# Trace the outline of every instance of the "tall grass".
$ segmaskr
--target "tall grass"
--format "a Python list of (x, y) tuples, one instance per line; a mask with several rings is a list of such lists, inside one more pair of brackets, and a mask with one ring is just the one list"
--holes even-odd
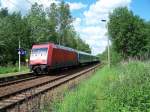
[[(0, 78), (1, 76), (10, 75), (6, 73), (13, 73), (18, 72), (19, 68), (18, 70), (18, 66), (5, 66), (7, 67), (0, 66)], [(21, 71), (29, 71), (28, 67), (26, 66), (21, 66)]]
[(118, 67), (118, 74), (117, 72), (118, 77), (116, 81), (111, 82), (105, 91), (105, 93), (107, 97), (106, 104), (105, 102), (104, 109), (105, 111), (122, 112), (149, 112), (150, 110), (150, 68), (150, 63), (136, 62), (131, 62), (131, 63), (124, 65), (123, 65), (120, 67)]
[[(134, 62), (136, 61), (124, 64), (123, 64), (113, 67), (110, 69), (106, 67), (105, 67), (97, 72), (92, 78), (86, 81), (81, 83), (75, 90), (70, 92), (66, 92), (63, 100), (59, 100), (55, 101), (53, 107), (53, 111), (58, 112), (149, 112), (150, 110), (150, 68), (150, 63), (146, 62)], [(47, 111), (49, 110), (44, 110)]]

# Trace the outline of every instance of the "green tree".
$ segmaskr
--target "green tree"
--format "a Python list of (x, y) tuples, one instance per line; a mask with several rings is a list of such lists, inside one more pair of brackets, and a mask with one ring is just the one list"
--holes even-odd
[[(19, 12), (8, 13), (8, 12), (7, 8), (1, 9), (0, 10), (0, 65), (8, 65), (6, 64), (11, 63), (15, 64), (18, 60), (18, 52), (17, 54), (19, 39), (21, 43), (21, 47), (28, 51), (28, 56), (32, 45), (37, 43), (46, 42), (60, 43), (62, 45), (74, 48), (83, 51), (87, 52), (91, 52), (89, 45), (86, 44), (80, 37), (75, 30), (72, 24), (73, 20), (73, 19), (70, 12), (69, 5), (64, 3), (65, 2), (61, 2), (61, 3), (57, 5), (54, 3), (52, 3), (46, 12), (42, 5), (38, 5), (37, 3), (33, 4), (27, 15), (24, 16)], [(24, 57), (22, 57), (23, 61)]]
[(125, 58), (131, 57), (133, 58), (138, 57), (143, 54), (146, 50), (145, 47), (147, 44), (147, 37), (145, 31), (145, 26), (144, 20), (139, 17), (134, 15), (132, 11), (130, 11), (125, 7), (123, 8), (119, 8), (115, 9), (112, 13), (110, 13), (109, 17), (108, 28), (108, 32), (110, 39), (111, 39), (113, 48)]
[(55, 42), (53, 43), (58, 43), (58, 35), (59, 37), (57, 30), (58, 32), (58, 19), (59, 21), (58, 12), (58, 8), (56, 4), (54, 3), (53, 2), (50, 6), (50, 9), (49, 7), (47, 14), (48, 12), (48, 29), (50, 32), (48, 37), (48, 41)]
[(91, 53), (91, 50), (88, 44), (86, 44), (78, 35), (77, 42), (77, 50), (82, 51), (89, 53)]
[(27, 33), (26, 32), (27, 30), (25, 28), (26, 26), (23, 21), (22, 17), (20, 13), (15, 13), (15, 12), (11, 14), (8, 14), (6, 9), (2, 9), (0, 13), (1, 17), (0, 15), (0, 30), (1, 28), (0, 33), (0, 52), (1, 50), (0, 60), (1, 64), (7, 63), (11, 63), (15, 64), (18, 59), (18, 53), (17, 53), (19, 38), (21, 41), (22, 44), (25, 38)]
[(59, 11), (59, 18), (58, 23), (59, 21), (59, 27), (58, 25), (59, 29), (59, 35), (60, 35), (59, 39), (59, 43), (63, 45), (65, 45), (65, 42), (67, 38), (67, 34), (68, 30), (73, 26), (71, 25), (73, 21), (73, 19), (70, 12), (69, 5), (64, 3), (64, 2), (63, 0), (60, 4), (58, 11)]
[(46, 42), (44, 41), (46, 40), (49, 30), (48, 32), (46, 25), (47, 27), (46, 14), (44, 11), (44, 9), (42, 5), (38, 5), (36, 2), (34, 5), (32, 5), (31, 9), (27, 15), (26, 18), (30, 27), (31, 32), (30, 37), (31, 41), (32, 39), (32, 43)]

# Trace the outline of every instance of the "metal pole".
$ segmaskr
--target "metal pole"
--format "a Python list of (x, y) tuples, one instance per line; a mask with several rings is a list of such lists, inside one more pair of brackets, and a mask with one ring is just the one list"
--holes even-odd
[[(107, 52), (108, 50), (107, 54), (108, 66), (110, 69), (110, 50), (109, 46), (110, 48), (109, 43), (109, 38), (107, 36)], [(106, 20), (104, 19), (100, 20), (103, 22), (105, 22), (105, 27), (107, 28), (106, 24)]]
[(21, 66), (20, 62), (21, 64), (20, 60), (21, 62), (20, 57), (20, 37), (19, 39), (19, 53), (18, 51), (19, 57), (19, 73), (20, 71), (20, 64)]
[(108, 40), (107, 38), (108, 44), (108, 66), (110, 69), (110, 53), (109, 42), (109, 38), (107, 36)]

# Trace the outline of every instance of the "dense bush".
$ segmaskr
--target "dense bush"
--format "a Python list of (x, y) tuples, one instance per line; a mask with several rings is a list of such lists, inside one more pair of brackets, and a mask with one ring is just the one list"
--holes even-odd
[(150, 91), (149, 93), (150, 87), (150, 68), (149, 70), (150, 65), (149, 63), (133, 62), (131, 62), (131, 63), (120, 66), (122, 67), (117, 67), (117, 71), (118, 79), (115, 81), (111, 82), (105, 91), (107, 98), (107, 100), (105, 104), (105, 108), (104, 110), (108, 112), (128, 112), (132, 111), (139, 112), (146, 112), (150, 111)]
[[(111, 46), (110, 49), (110, 60), (111, 66), (114, 65), (118, 64), (123, 58), (120, 54), (115, 51)], [(107, 47), (106, 49), (102, 54), (98, 54), (98, 57), (100, 57), (100, 60), (104, 63), (108, 63), (108, 54)]]

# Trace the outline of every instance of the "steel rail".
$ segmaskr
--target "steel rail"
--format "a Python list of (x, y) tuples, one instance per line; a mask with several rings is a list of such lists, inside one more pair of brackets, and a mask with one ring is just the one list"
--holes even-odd
[(8, 86), (14, 84), (20, 83), (25, 81), (32, 80), (40, 77), (38, 76), (31, 76), (29, 77), (20, 79), (12, 80), (14, 81), (9, 81), (1, 83), (0, 82), (0, 87)]
[(30, 72), (28, 73), (26, 73), (14, 75), (4, 77), (0, 77), (0, 85), (4, 85), (4, 83), (6, 83), (16, 81), (22, 79), (28, 78), (32, 76), (34, 76), (34, 74)]

